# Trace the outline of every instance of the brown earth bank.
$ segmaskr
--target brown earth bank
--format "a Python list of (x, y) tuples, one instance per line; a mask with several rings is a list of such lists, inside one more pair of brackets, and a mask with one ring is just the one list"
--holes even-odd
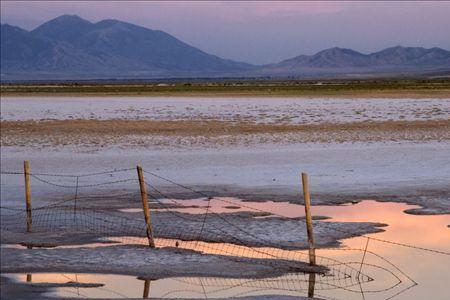
[(61, 145), (94, 145), (109, 146), (116, 143), (121, 143), (132, 146), (139, 145), (173, 145), (181, 142), (186, 145), (201, 145), (205, 143), (210, 143), (223, 145), (230, 144), (240, 144), (290, 142), (345, 142), (368, 141), (450, 141), (450, 120), (364, 122), (312, 124), (266, 124), (242, 121), (232, 122), (213, 120), (162, 121), (146, 120), (84, 120), (71, 120), (12, 121), (1, 121), (2, 146), (48, 145), (52, 146)]

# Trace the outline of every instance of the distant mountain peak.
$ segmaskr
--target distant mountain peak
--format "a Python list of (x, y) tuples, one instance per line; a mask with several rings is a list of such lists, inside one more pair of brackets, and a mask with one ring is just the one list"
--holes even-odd
[(339, 47), (333, 47), (325, 49), (321, 51), (320, 51), (317, 53), (316, 54), (323, 52), (342, 52), (349, 51), (347, 50), (353, 51), (353, 50), (345, 48)]
[(77, 74), (76, 76), (90, 76), (94, 74), (111, 77), (144, 76), (148, 77), (181, 76), (207, 76), (213, 74), (223, 74), (254, 69), (252, 65), (224, 59), (204, 52), (181, 41), (163, 31), (153, 30), (129, 23), (111, 19), (103, 20), (96, 23), (92, 23), (75, 15), (63, 15), (46, 22), (30, 32), (25, 31), (21, 33), (2, 26), (2, 55), (1, 59), (2, 67), (2, 73), (7, 72), (42, 73), (51, 74)]
[(330, 54), (333, 55), (363, 55), (363, 54), (354, 50), (348, 48), (334, 47), (333, 48), (329, 48), (321, 51), (315, 54), (316, 55)]
[(113, 19), (105, 19), (100, 21), (96, 23), (95, 24), (95, 25), (100, 26), (110, 26), (126, 24), (131, 24), (125, 22)]
[(56, 21), (65, 22), (69, 21), (73, 21), (90, 22), (84, 19), (79, 16), (74, 14), (72, 15), (68, 14), (64, 14), (64, 15), (59, 16), (51, 20)]
[(320, 51), (313, 55), (301, 55), (281, 62), (277, 65), (281, 65), (285, 67), (296, 68), (300, 67), (311, 68), (337, 68), (351, 66), (366, 66), (365, 55), (351, 49), (337, 47), (333, 47)]
[(75, 37), (89, 30), (93, 25), (92, 23), (76, 15), (63, 15), (46, 22), (43, 24), (31, 31), (36, 37), (38, 37), (50, 40), (69, 41)]
[(65, 14), (50, 20), (44, 23), (37, 28), (34, 30), (36, 30), (43, 27), (54, 26), (58, 25), (61, 26), (88, 26), (93, 24), (89, 21), (82, 18), (77, 15), (71, 15)]
[(97, 22), (96, 24), (108, 24), (110, 25), (119, 23), (123, 23), (125, 22), (121, 21), (115, 19), (104, 19), (102, 20)]
[(94, 24), (94, 25), (96, 29), (109, 28), (118, 28), (134, 30), (138, 30), (153, 31), (153, 30), (127, 22), (122, 21), (113, 19), (106, 19), (98, 22)]
[(1, 24), (0, 25), (2, 30), (6, 30), (12, 32), (13, 31), (22, 33), (27, 32), (29, 32), (17, 26), (11, 25), (7, 23), (3, 23)]

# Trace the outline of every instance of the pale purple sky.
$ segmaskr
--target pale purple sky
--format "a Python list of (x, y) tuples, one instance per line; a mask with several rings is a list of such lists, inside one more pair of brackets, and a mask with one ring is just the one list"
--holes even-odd
[(118, 19), (150, 28), (163, 30), (188, 43), (210, 53), (226, 58), (260, 64), (275, 62), (301, 54), (312, 54), (323, 49), (336, 46), (349, 48), (366, 53), (397, 45), (450, 48), (450, 2), (413, 1), (387, 2), (351, 1), (311, 2), (307, 1), (295, 2), (219, 1), (215, 2), (195, 1), (171, 1), (165, 2), (149, 1), (9, 1), (1, 0), (1, 22), (31, 29), (50, 19), (63, 14), (74, 14), (94, 22), (107, 18)]

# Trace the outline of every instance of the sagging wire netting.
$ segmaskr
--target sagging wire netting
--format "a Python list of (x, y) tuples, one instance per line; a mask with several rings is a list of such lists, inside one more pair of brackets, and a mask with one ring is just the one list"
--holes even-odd
[[(226, 288), (244, 286), (260, 290), (304, 291), (310, 289), (311, 275), (300, 271), (308, 270), (308, 252), (298, 248), (306, 242), (305, 218), (289, 218), (267, 210), (257, 209), (246, 204), (224, 198), (214, 197), (144, 169), (154, 240), (157, 248), (171, 247), (192, 250), (196, 253), (219, 255), (221, 259), (244, 263), (261, 264), (289, 269), (289, 275), (276, 279), (257, 280), (241, 279), (204, 279), (202, 285)], [(45, 173), (30, 173), (33, 199), (31, 233), (27, 233), (27, 212), (23, 205), (14, 205), (2, 198), (1, 213), (1, 231), (22, 235), (28, 246), (37, 246), (69, 244), (82, 240), (86, 243), (117, 243), (131, 245), (148, 245), (147, 228), (143, 215), (141, 194), (135, 167), (104, 172), (76, 175), (69, 175)], [(341, 290), (351, 293), (373, 293), (390, 292), (385, 298), (390, 298), (415, 285), (415, 281), (387, 259), (369, 250), (370, 240), (406, 247), (414, 247), (421, 250), (434, 251), (400, 243), (363, 236), (366, 241), (365, 246), (360, 249), (339, 248), (329, 249), (336, 251), (353, 251), (361, 254), (362, 260), (343, 262), (333, 258), (316, 255), (316, 262), (321, 268), (314, 277), (315, 291)], [(182, 201), (166, 195), (167, 191), (175, 187), (190, 193), (203, 202), (199, 205), (187, 206)], [(393, 277), (388, 285), (372, 287), (373, 276), (365, 273), (366, 268), (380, 270)], [(212, 201), (220, 201), (243, 210), (235, 213), (216, 212)], [(316, 230), (344, 231), (327, 222), (315, 221), (314, 226)], [(24, 176), (23, 172), (2, 172), (3, 176)], [(370, 255), (378, 259), (377, 265), (364, 260)], [(345, 236), (350, 237), (358, 235), (347, 231)], [(38, 197), (33, 196), (33, 188), (37, 191)], [(436, 250), (438, 254), (450, 255)]]

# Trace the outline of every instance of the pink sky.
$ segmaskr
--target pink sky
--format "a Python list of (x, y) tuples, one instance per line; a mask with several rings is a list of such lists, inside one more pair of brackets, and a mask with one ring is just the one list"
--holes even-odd
[(386, 47), (399, 45), (431, 47), (436, 46), (450, 49), (450, 40), (447, 35), (450, 24), (450, 2), (406, 2), (332, 1), (328, 2), (310, 1), (295, 2), (217, 1), (213, 2), (199, 1), (170, 1), (166, 2), (150, 1), (113, 1), (9, 1), (1, 0), (1, 22), (31, 29), (48, 20), (63, 14), (75, 14), (93, 22), (108, 18), (123, 20), (153, 29), (163, 30), (190, 44), (208, 52), (227, 58), (254, 63), (270, 63), (301, 54), (311, 54), (322, 49), (337, 46), (351, 48), (365, 53), (379, 50)]

